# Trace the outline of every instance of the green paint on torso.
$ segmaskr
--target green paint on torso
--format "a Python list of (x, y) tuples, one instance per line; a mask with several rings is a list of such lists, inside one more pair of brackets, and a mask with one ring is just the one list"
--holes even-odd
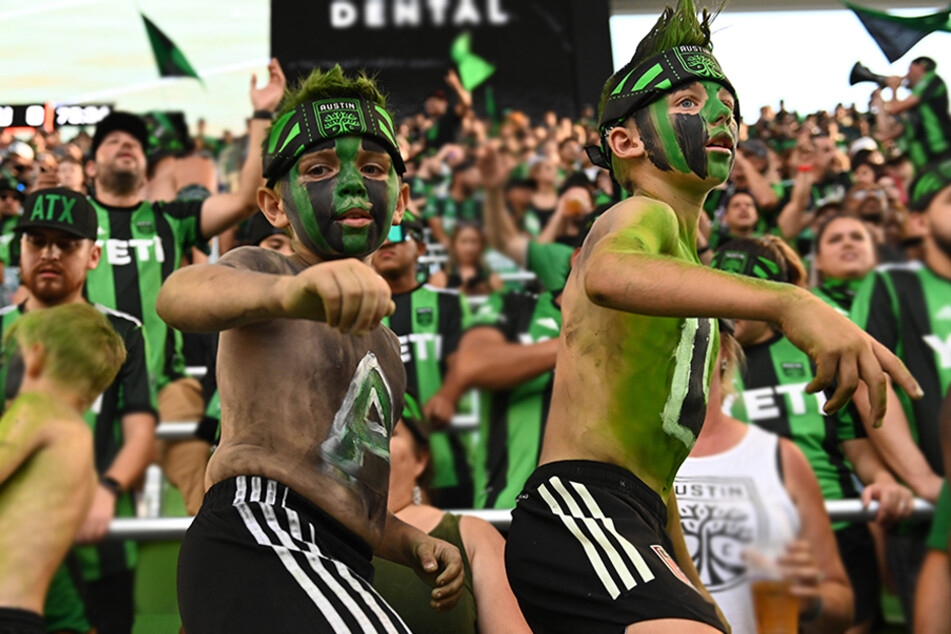
[[(671, 487), (676, 472), (694, 444), (705, 416), (708, 389), (719, 343), (716, 321), (712, 319), (655, 317), (610, 311), (590, 313), (593, 323), (576, 326), (581, 332), (570, 334), (593, 360), (583, 362), (585, 369), (594, 364), (605, 400), (603, 422), (609, 431), (607, 441), (615, 447), (614, 454), (627, 462), (621, 465), (667, 489)], [(613, 233), (606, 248), (619, 253), (635, 251), (701, 264), (694, 245), (695, 233), (671, 226), (673, 211), (658, 202), (655, 209), (641, 215), (636, 223)], [(605, 330), (595, 334), (582, 332), (591, 326)]]

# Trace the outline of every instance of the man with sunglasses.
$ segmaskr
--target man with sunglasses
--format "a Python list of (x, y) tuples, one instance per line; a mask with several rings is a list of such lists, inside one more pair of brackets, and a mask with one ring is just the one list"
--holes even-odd
[[(454, 363), (464, 321), (468, 316), (468, 304), (461, 294), (423, 284), (417, 278), (417, 262), (426, 251), (421, 225), (405, 219), (400, 225), (393, 226), (386, 240), (372, 256), (371, 264), (389, 285), (395, 305), (395, 312), (382, 320), (399, 338), (402, 358), (407, 375), (407, 390), (423, 404), (427, 419), (439, 427), (447, 425), (455, 414), (456, 400), (447, 396), (442, 381)], [(467, 456), (468, 433), (442, 429), (430, 434), (430, 447), (434, 473), (431, 485), (435, 496), (434, 505), (445, 508), (470, 508), (473, 501), (471, 469)]]
[[(152, 458), (157, 419), (154, 404), (155, 395), (148, 376), (141, 322), (128, 315), (95, 304), (123, 339), (128, 354), (115, 380), (84, 416), (94, 435), (95, 463), (100, 482), (85, 520), (77, 535), (78, 546), (70, 552), (71, 565), (64, 565), (54, 577), (44, 611), (49, 631), (87, 631), (92, 624), (101, 633), (132, 632), (134, 573), (137, 558), (135, 542), (103, 541), (113, 517), (132, 517), (136, 514), (129, 487), (142, 475)], [(24, 302), (0, 310), (0, 336), (24, 313), (70, 303), (85, 303), (83, 288), (88, 272), (100, 265), (101, 249), (95, 242), (98, 226), (96, 212), (85, 196), (64, 187), (39, 190), (24, 199), (24, 212), (15, 230), (19, 239), (22, 282), (28, 294)], [(22, 367), (14, 362), (0, 373), (0, 383), (8, 399), (15, 395), (22, 379)]]

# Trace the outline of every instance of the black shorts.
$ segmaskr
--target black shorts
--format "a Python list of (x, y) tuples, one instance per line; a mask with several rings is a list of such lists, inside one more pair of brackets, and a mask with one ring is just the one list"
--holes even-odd
[(285, 634), (337, 632), (406, 633), (409, 629), (372, 587), (371, 550), (367, 544), (325, 512), (283, 484), (258, 476), (240, 476), (215, 484), (206, 494), (201, 508), (187, 532), (180, 553), (178, 567), (178, 598), (183, 627), (190, 634), (259, 634), (263, 632)]
[(0, 608), (0, 634), (46, 634), (46, 630), (44, 622), (41, 616), (37, 613), (25, 610), (13, 608)]
[(723, 630), (713, 606), (694, 588), (674, 560), (672, 543), (666, 532), (667, 510), (660, 496), (630, 472), (614, 465), (588, 461), (565, 461), (542, 465), (530, 476), (514, 510), (505, 553), (506, 568), (510, 584), (525, 617), (535, 634), (556, 632), (596, 634), (622, 634), (628, 625), (643, 621), (671, 618), (698, 621)]
[(878, 614), (881, 594), (881, 587), (876, 553), (872, 536), (866, 524), (852, 524), (834, 532), (842, 561), (852, 586), (854, 595), (854, 624), (859, 624)]

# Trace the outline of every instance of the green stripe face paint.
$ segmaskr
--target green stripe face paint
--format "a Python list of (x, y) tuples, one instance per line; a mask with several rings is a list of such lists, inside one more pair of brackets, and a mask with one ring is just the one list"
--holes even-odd
[[(718, 83), (711, 81), (698, 82), (706, 95), (697, 114), (677, 112), (667, 98), (659, 99), (635, 114), (635, 122), (650, 159), (657, 168), (666, 171), (673, 170), (686, 174), (693, 173), (703, 179), (713, 179), (720, 183), (726, 181), (730, 174), (735, 156), (735, 146), (738, 130), (737, 122), (729, 116), (733, 111), (721, 99), (719, 92), (725, 89)], [(718, 136), (729, 137), (730, 143), (729, 151), (709, 147), (710, 140)]]
[[(387, 156), (386, 151), (374, 141), (354, 136), (347, 136), (325, 141), (311, 151), (326, 154), (313, 163), (305, 158), (305, 173), (300, 172), (302, 160), (298, 161), (282, 179), (282, 198), (285, 212), (300, 242), (313, 253), (324, 259), (337, 259), (345, 257), (363, 258), (377, 249), (384, 241), (388, 233), (399, 196), (400, 181), (391, 162), (383, 179), (380, 155)], [(323, 173), (336, 169), (331, 177), (321, 177)]]

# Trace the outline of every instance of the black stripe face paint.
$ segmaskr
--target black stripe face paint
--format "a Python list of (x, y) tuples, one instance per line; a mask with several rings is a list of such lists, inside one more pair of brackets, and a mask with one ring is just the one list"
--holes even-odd
[(658, 169), (664, 171), (670, 171), (671, 167), (664, 154), (659, 140), (657, 130), (650, 118), (650, 112), (647, 108), (643, 108), (634, 113), (634, 121), (643, 144), (649, 158)]
[[(385, 239), (391, 223), (399, 194), (399, 179), (388, 155), (380, 145), (369, 140), (349, 136), (333, 139), (321, 144), (299, 160), (282, 180), (282, 197), (284, 208), (297, 237), (306, 248), (325, 260), (352, 257), (363, 258), (376, 250)], [(323, 151), (322, 157), (313, 160), (308, 156)], [(322, 174), (336, 170), (333, 176), (321, 178)]]
[(706, 178), (708, 174), (707, 144), (710, 140), (706, 125), (701, 116), (693, 115), (676, 114), (671, 117), (676, 139), (689, 169), (701, 178)]
[[(737, 126), (730, 115), (731, 110), (722, 100), (728, 98), (719, 91), (727, 91), (715, 82), (703, 81), (689, 85), (653, 102), (635, 114), (635, 121), (649, 158), (656, 167), (664, 171), (676, 171), (686, 174), (693, 173), (702, 179), (714, 178), (722, 183), (729, 177), (734, 157), (733, 150), (707, 147), (712, 137), (728, 135), (734, 147), (737, 134)], [(697, 89), (698, 84), (702, 90), (703, 97)]]

